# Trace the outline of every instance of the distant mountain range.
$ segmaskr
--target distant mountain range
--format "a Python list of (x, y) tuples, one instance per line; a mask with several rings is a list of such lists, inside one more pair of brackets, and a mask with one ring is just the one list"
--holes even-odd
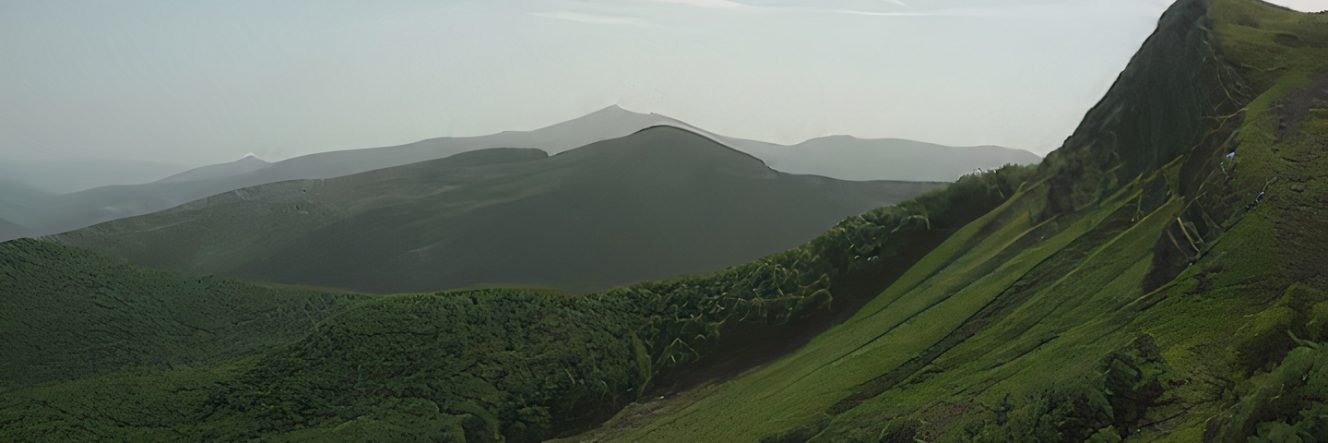
[[(0, 441), (108, 441), (827, 442), (1328, 442), (1328, 154), (1328, 15), (1299, 13), (1254, 0), (1177, 0), (1105, 95), (1062, 146), (1037, 167), (1013, 166), (974, 175), (901, 203), (846, 218), (800, 246), (720, 271), (577, 294), (521, 288), (373, 295), (148, 270), (50, 239), (21, 239), (0, 245)], [(245, 257), (297, 274), (316, 261), (357, 280), (364, 265), (414, 286), (468, 259), (516, 273), (590, 256), (618, 243), (652, 254), (659, 243), (686, 250), (698, 242), (747, 242), (751, 231), (801, 222), (782, 219), (855, 204), (862, 184), (773, 172), (755, 160), (680, 129), (657, 128), (549, 157), (535, 150), (498, 149), (336, 179), (280, 183), (235, 191), (160, 214), (112, 223), (58, 239), (128, 256), (146, 254), (134, 244), (150, 237), (180, 269)], [(303, 252), (271, 258), (263, 243), (285, 241)], [(596, 270), (617, 273), (616, 256), (606, 256)], [(733, 240), (697, 229), (725, 228)], [(408, 246), (411, 262), (390, 261)], [(621, 236), (622, 225), (642, 228), (632, 237)], [(393, 232), (429, 242), (411, 246)], [(808, 193), (822, 206), (803, 206)]]
[(27, 228), (8, 221), (6, 220), (0, 219), (0, 237), (7, 238), (19, 238), (28, 235), (29, 231)]
[(290, 180), (323, 179), (448, 157), (458, 153), (494, 147), (535, 148), (555, 154), (599, 141), (620, 137), (660, 124), (686, 128), (761, 159), (778, 171), (858, 180), (952, 181), (965, 172), (998, 167), (1007, 163), (1037, 163), (1038, 157), (1028, 152), (995, 147), (953, 148), (901, 140), (868, 140), (839, 137), (817, 138), (792, 147), (712, 134), (666, 116), (637, 113), (613, 106), (567, 122), (531, 131), (511, 131), (486, 136), (430, 139), (401, 146), (326, 152), (269, 163), (255, 157), (194, 169), (152, 183), (101, 187), (73, 193), (40, 197), (19, 214), (0, 207), (0, 218), (12, 219), (32, 228), (32, 235), (48, 235), (90, 226), (97, 223), (156, 212), (213, 195), (247, 187)]
[(903, 139), (862, 139), (850, 136), (832, 136), (812, 139), (792, 146), (787, 146), (725, 138), (728, 142), (761, 158), (774, 169), (790, 173), (819, 175), (847, 180), (877, 180), (885, 178), (910, 181), (953, 181), (965, 174), (995, 169), (1007, 164), (1027, 165), (1039, 163), (1042, 159), (1029, 151), (992, 146), (954, 147)]
[(19, 161), (0, 159), (0, 176), (9, 181), (50, 193), (70, 193), (105, 186), (149, 183), (186, 170), (188, 166), (170, 163), (119, 159), (66, 160), (62, 161)]
[(854, 182), (776, 172), (753, 157), (681, 128), (659, 126), (551, 156), (536, 149), (501, 148), (468, 152), (447, 158), (330, 179), (287, 181), (232, 191), (155, 214), (115, 221), (58, 236), (58, 240), (154, 267), (197, 273), (218, 273), (260, 280), (384, 292), (417, 291), (495, 283), (546, 286), (575, 291), (598, 289), (634, 281), (709, 271), (750, 260), (797, 245), (848, 216), (901, 201), (944, 184), (931, 182)]
[(206, 166), (192, 169), (161, 179), (157, 183), (177, 183), (220, 179), (250, 173), (267, 167), (272, 164), (251, 153), (234, 162)]

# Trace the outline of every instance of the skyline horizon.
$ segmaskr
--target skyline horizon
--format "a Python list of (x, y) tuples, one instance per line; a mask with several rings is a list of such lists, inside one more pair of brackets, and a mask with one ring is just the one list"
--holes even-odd
[[(287, 159), (320, 152), (400, 145), (433, 138), (477, 136), (547, 127), (614, 105), (637, 112), (661, 114), (727, 136), (787, 145), (840, 134), (866, 139), (897, 138), (951, 146), (1000, 146), (1044, 155), (1059, 147), (1115, 80), (1170, 0), (999, 2), (951, 0), (920, 6), (912, 2), (673, 0), (600, 1), (523, 0), (500, 4), (459, 0), (443, 3), (398, 0), (373, 9), (356, 3), (318, 9), (311, 3), (163, 4), (133, 1), (117, 7), (60, 2), (0, 4), (0, 54), (16, 63), (0, 76), (0, 160), (19, 162), (111, 158), (200, 166), (229, 161), (251, 152), (263, 159)], [(1286, 6), (1308, 8), (1312, 0), (1279, 0)]]

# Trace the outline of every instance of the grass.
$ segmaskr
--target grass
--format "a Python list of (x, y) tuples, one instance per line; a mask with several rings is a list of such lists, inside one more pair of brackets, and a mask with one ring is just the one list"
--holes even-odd
[(350, 440), (533, 441), (557, 437), (635, 441), (1313, 441), (1327, 439), (1324, 348), (1328, 335), (1328, 200), (1328, 111), (1327, 16), (1299, 14), (1250, 0), (1181, 0), (1074, 137), (1035, 172), (1015, 167), (976, 176), (902, 204), (851, 217), (806, 245), (713, 274), (645, 283), (584, 295), (557, 295), (538, 290), (490, 289), (377, 297), (152, 273), (52, 243), (29, 241), (0, 244), (3, 349), (13, 362), (0, 367), (5, 397), (0, 403), (0, 440)]
[(586, 295), (568, 295), (544, 289), (476, 289), (443, 293), (372, 296), (291, 285), (243, 283), (214, 277), (188, 277), (143, 269), (49, 241), (23, 240), (0, 244), (3, 304), (6, 354), (14, 356), (3, 369), (9, 400), (0, 404), (1, 440), (209, 440), (270, 439), (296, 441), (353, 440), (368, 436), (397, 440), (536, 441), (590, 428), (636, 399), (756, 364), (763, 346), (781, 346), (811, 335), (883, 288), (880, 275), (899, 272), (960, 227), (1001, 204), (1031, 170), (1012, 167), (964, 179), (950, 187), (899, 205), (852, 217), (801, 247), (716, 273), (634, 285)]
[[(1157, 159), (1158, 170), (1139, 167), (1155, 160), (1123, 150), (1104, 156), (1111, 145), (1094, 142), (1099, 125), (1119, 131), (1167, 130), (1139, 125), (1139, 120), (1197, 119), (1170, 105), (1148, 108), (1134, 121), (1091, 116), (1063, 153), (1048, 159), (1039, 173), (1050, 178), (963, 229), (904, 274), (854, 316), (792, 354), (731, 380), (682, 395), (687, 404), (614, 431), (616, 440), (643, 441), (867, 441), (905, 436), (928, 441), (1118, 438), (1141, 441), (1210, 438), (1286, 438), (1288, 425), (1310, 440), (1319, 425), (1282, 411), (1246, 420), (1232, 405), (1265, 401), (1246, 397), (1263, 375), (1285, 365), (1279, 352), (1297, 347), (1286, 335), (1312, 333), (1280, 302), (1289, 287), (1309, 287), (1307, 298), (1321, 300), (1326, 281), (1308, 270), (1328, 245), (1317, 220), (1328, 208), (1306, 190), (1321, 189), (1325, 163), (1318, 147), (1328, 134), (1318, 130), (1326, 101), (1299, 100), (1328, 70), (1320, 44), (1327, 19), (1242, 0), (1213, 1), (1214, 35), (1181, 38), (1210, 48), (1241, 68), (1239, 78), (1220, 68), (1210, 71), (1230, 92), (1237, 119), (1206, 118), (1209, 126), (1192, 132), (1196, 143), (1173, 143), (1174, 156)], [(1160, 376), (1148, 375), (1165, 394), (1147, 402), (1108, 390), (1104, 360), (1142, 337), (1156, 343)], [(1080, 185), (1097, 191), (1075, 195), (1068, 206), (1045, 203), (1067, 187), (1054, 176), (1068, 170)], [(1129, 108), (1139, 96), (1128, 73), (1103, 103)], [(1173, 255), (1169, 238), (1189, 233), (1199, 250), (1182, 253), (1179, 267), (1157, 257)], [(1141, 58), (1176, 44), (1161, 39), (1186, 33), (1163, 29)], [(1258, 33), (1231, 23), (1233, 15), (1261, 16)], [(1309, 107), (1295, 131), (1284, 131), (1292, 106)], [(1139, 175), (1119, 181), (1097, 179), (1106, 171), (1134, 171)], [(1298, 35), (1303, 45), (1287, 49), (1276, 34)], [(1309, 394), (1301, 404), (1274, 409), (1314, 408), (1322, 399)], [(1239, 153), (1233, 162), (1213, 162), (1229, 148)], [(1147, 69), (1151, 61), (1136, 57), (1134, 73)], [(1151, 136), (1140, 132), (1116, 137), (1143, 140)], [(1153, 288), (1146, 282), (1158, 274), (1167, 277)], [(1062, 423), (1048, 429), (1036, 423)]]

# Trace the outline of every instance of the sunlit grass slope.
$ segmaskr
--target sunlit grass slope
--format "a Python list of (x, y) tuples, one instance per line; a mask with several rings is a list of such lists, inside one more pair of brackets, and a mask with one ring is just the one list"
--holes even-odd
[(651, 441), (1171, 441), (1322, 441), (1328, 438), (1328, 355), (1322, 342), (1328, 341), (1328, 60), (1328, 16), (1298, 13), (1251, 0), (1182, 1), (1171, 7), (1157, 31), (1072, 138), (1039, 169), (1039, 180), (996, 210), (961, 229), (848, 319), (786, 357), (727, 381), (664, 400), (651, 417), (621, 416), (587, 438)]
[(0, 402), (0, 440), (236, 440), (535, 441), (585, 430), (642, 396), (745, 368), (795, 345), (880, 291), (895, 276), (960, 227), (1001, 204), (1022, 185), (1031, 168), (1012, 167), (975, 176), (904, 203), (846, 219), (830, 231), (800, 247), (715, 273), (640, 284), (582, 296), (529, 289), (493, 289), (381, 296), (329, 293), (299, 287), (254, 285), (210, 277), (198, 278), (144, 270), (51, 241), (23, 240), (0, 244), (0, 306), (7, 315), (0, 324), (9, 361), (0, 367), (5, 397)]

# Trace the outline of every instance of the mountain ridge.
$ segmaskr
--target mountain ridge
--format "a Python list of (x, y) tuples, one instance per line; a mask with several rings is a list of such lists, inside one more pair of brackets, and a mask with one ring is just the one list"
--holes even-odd
[[(60, 241), (128, 259), (139, 264), (192, 273), (215, 273), (268, 281), (384, 292), (415, 291), (499, 283), (549, 286), (577, 292), (680, 274), (705, 272), (764, 256), (798, 244), (845, 217), (941, 187), (941, 183), (847, 182), (820, 177), (791, 175), (769, 169), (757, 158), (681, 128), (656, 125), (629, 135), (549, 156), (540, 150), (515, 148), (473, 151), (446, 158), (326, 180), (289, 181), (238, 190), (190, 203), (161, 213), (115, 221), (53, 237)], [(241, 224), (265, 226), (262, 232), (246, 232)]]
[[(983, 148), (955, 148), (963, 151), (954, 151), (919, 142), (909, 151), (910, 162), (895, 164), (904, 154), (865, 147), (814, 152), (793, 147), (716, 135), (667, 116), (633, 112), (617, 106), (611, 106), (578, 118), (528, 131), (508, 131), (482, 136), (427, 139), (403, 145), (322, 152), (265, 164), (252, 159), (196, 168), (153, 183), (106, 186), (41, 199), (21, 215), (14, 212), (0, 212), (0, 216), (23, 219), (39, 235), (50, 235), (90, 226), (102, 222), (156, 212), (208, 196), (247, 187), (290, 180), (324, 179), (441, 158), (471, 150), (496, 147), (537, 148), (556, 154), (598, 141), (622, 137), (651, 126), (671, 125), (704, 135), (717, 142), (756, 156), (775, 169), (798, 174), (811, 174), (851, 180), (951, 181), (978, 168), (992, 169), (1007, 163), (1032, 163), (1039, 159), (1030, 153), (1010, 158), (1002, 151)], [(925, 160), (927, 152), (948, 157)], [(943, 173), (918, 173), (937, 168), (944, 169)], [(799, 163), (811, 165), (805, 168), (789, 167)], [(882, 142), (859, 141), (868, 145)]]

